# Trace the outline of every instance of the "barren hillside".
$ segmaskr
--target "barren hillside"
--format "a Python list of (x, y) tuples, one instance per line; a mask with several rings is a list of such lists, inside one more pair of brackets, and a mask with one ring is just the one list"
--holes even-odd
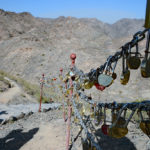
[[(27, 13), (22, 13), (18, 14), (11, 12), (7, 12), (3, 10), (0, 10), (0, 65), (0, 69), (25, 79), (29, 81), (34, 83), (38, 83), (39, 78), (43, 72), (48, 76), (53, 76), (57, 75), (60, 67), (67, 68), (70, 62), (69, 55), (74, 51), (77, 55), (77, 64), (78, 68), (82, 69), (87, 73), (91, 68), (95, 68), (104, 63), (107, 57), (111, 54), (118, 50), (120, 46), (129, 40), (131, 40), (133, 34), (142, 29), (144, 22), (143, 20), (133, 19), (123, 19), (113, 24), (107, 24), (100, 21), (94, 18), (93, 19), (83, 18), (79, 19), (71, 17), (61, 17), (54, 19), (50, 19), (34, 18), (31, 14)], [(105, 92), (101, 93), (97, 91), (93, 87), (92, 92), (96, 92), (94, 96), (97, 97), (96, 95), (101, 96), (102, 99), (115, 100), (145, 99), (150, 98), (149, 91), (145, 89), (150, 86), (150, 79), (142, 79), (140, 75), (140, 70), (136, 71), (131, 71), (131, 79), (130, 83), (126, 86), (122, 86), (119, 82), (120, 74), (120, 65), (118, 65), (116, 71), (118, 74), (118, 78), (115, 82), (111, 87), (106, 89)], [(140, 46), (144, 47), (143, 42)]]

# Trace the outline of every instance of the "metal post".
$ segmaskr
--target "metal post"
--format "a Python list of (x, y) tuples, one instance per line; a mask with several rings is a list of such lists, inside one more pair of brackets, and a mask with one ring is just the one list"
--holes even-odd
[(40, 99), (39, 112), (41, 112), (41, 106), (43, 93), (43, 89), (44, 79), (44, 74), (42, 74), (41, 84), (40, 91)]
[[(63, 98), (63, 105), (62, 103), (63, 111), (63, 117), (65, 123), (66, 120), (65, 107), (64, 102), (64, 96)], [(60, 76), (62, 76), (63, 70), (63, 68), (60, 68)]]
[(146, 28), (150, 28), (150, 0), (147, 0), (146, 11), (145, 19), (145, 23), (144, 27)]
[[(70, 97), (68, 98), (70, 98), (68, 102), (68, 113), (67, 126), (67, 130), (66, 145), (66, 150), (69, 150), (70, 139), (70, 135), (71, 123), (71, 119), (72, 109), (71, 100), (73, 92), (73, 85), (71, 77), (69, 81), (71, 90), (70, 91)], [(74, 53), (70, 55), (70, 58), (72, 62), (71, 65), (71, 71), (72, 69), (73, 68), (75, 64), (76, 54), (75, 55)]]

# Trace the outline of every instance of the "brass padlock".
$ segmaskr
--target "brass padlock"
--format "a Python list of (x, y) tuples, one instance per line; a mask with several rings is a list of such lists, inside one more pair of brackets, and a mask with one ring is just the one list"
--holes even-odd
[(140, 127), (143, 132), (147, 135), (150, 136), (150, 120), (144, 120), (146, 121), (141, 121), (140, 123)]
[(87, 89), (91, 89), (93, 87), (94, 83), (94, 82), (87, 80), (83, 83), (83, 88)]
[[(130, 76), (130, 71), (128, 69), (127, 60), (125, 63), (125, 58), (126, 60), (124, 51), (123, 49), (122, 60), (122, 73), (120, 79), (120, 83), (124, 85), (126, 85), (128, 83)], [(126, 65), (126, 66), (125, 67), (125, 65)]]
[(120, 79), (120, 83), (124, 85), (126, 85), (128, 83), (130, 76), (130, 70), (124, 70), (126, 71), (122, 72)]
[(124, 117), (119, 116), (122, 114), (120, 112), (120, 115), (117, 111), (115, 114), (113, 110), (112, 113), (112, 126), (109, 127), (108, 131), (108, 135), (115, 138), (120, 138), (125, 136), (128, 132), (128, 128), (125, 126), (124, 128), (124, 126), (126, 123), (125, 116), (126, 118), (126, 109), (124, 112)]
[[(112, 124), (113, 125), (109, 126), (108, 133), (108, 135), (115, 138), (121, 138), (125, 136), (128, 132), (128, 128), (127, 127), (129, 122), (134, 114), (136, 110), (137, 109), (132, 110), (132, 112), (127, 120), (125, 119), (126, 115), (126, 106), (128, 105), (124, 106), (123, 107), (119, 112), (117, 116), (116, 120), (114, 120), (113, 119)], [(121, 114), (124, 110), (124, 115), (122, 119)]]
[(111, 61), (112, 56), (110, 56), (107, 61), (105, 65), (105, 67), (103, 71), (103, 73), (98, 76), (98, 81), (99, 85), (101, 85), (105, 87), (107, 87), (111, 85), (113, 81), (113, 79), (110, 73), (110, 69)]
[(138, 44), (136, 44), (136, 52), (131, 52), (131, 46), (129, 43), (129, 53), (127, 57), (127, 64), (130, 69), (138, 69), (141, 63), (140, 56), (138, 55), (142, 55), (138, 52)]
[(150, 29), (149, 29), (147, 34), (147, 38), (146, 47), (144, 59), (142, 60), (141, 67), (141, 76), (145, 78), (146, 78), (150, 77), (150, 56), (148, 59), (148, 53), (150, 53), (149, 50), (150, 36)]
[(141, 111), (139, 111), (139, 113), (141, 121), (139, 126), (144, 133), (148, 136), (150, 137), (150, 121), (150, 116), (148, 116), (149, 118), (145, 119), (144, 119)]

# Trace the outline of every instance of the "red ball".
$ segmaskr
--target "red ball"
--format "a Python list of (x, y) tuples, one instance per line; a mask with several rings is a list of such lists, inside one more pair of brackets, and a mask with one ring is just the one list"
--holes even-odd
[(105, 87), (97, 83), (95, 83), (95, 87), (99, 90), (103, 91), (105, 88)]
[(71, 61), (72, 60), (75, 60), (76, 58), (76, 54), (74, 53), (73, 52), (70, 56)]
[(108, 135), (108, 131), (109, 125), (103, 124), (101, 128), (102, 132), (104, 133), (102, 134)]

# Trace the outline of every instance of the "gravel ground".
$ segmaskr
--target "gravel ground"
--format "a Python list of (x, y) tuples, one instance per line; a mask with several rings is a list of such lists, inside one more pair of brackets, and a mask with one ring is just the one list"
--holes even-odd
[[(39, 104), (35, 104), (36, 103), (32, 104), (28, 104), (24, 105), (25, 104), (11, 105), (1, 104), (0, 107), (0, 120), (4, 120), (8, 119), (12, 116), (16, 117), (20, 115), (21, 113), (25, 113), (26, 114), (32, 111), (33, 112), (38, 112), (39, 106)], [(43, 111), (43, 109), (51, 109), (55, 108), (54, 109), (60, 106), (62, 104), (55, 103), (51, 103), (53, 104), (42, 104), (42, 110), (40, 111)]]
[[(0, 127), (0, 150), (20, 150), (18, 149), (25, 150), (65, 150), (66, 127), (66, 126), (62, 118), (62, 111), (60, 110), (51, 110), (51, 111), (39, 113), (38, 112), (28, 117), (26, 117), (17, 121), (13, 123), (9, 123)], [(96, 132), (98, 136), (99, 142), (102, 149), (103, 150), (150, 150), (150, 141), (148, 137), (142, 133), (142, 131), (138, 128), (136, 124), (130, 123), (128, 127), (129, 131), (129, 132), (126, 137), (120, 139), (116, 139), (103, 135), (99, 127)], [(73, 147), (72, 150), (82, 150), (81, 141), (80, 136), (77, 141)], [(79, 130), (74, 124), (71, 129), (72, 131), (72, 136), (75, 137)]]

